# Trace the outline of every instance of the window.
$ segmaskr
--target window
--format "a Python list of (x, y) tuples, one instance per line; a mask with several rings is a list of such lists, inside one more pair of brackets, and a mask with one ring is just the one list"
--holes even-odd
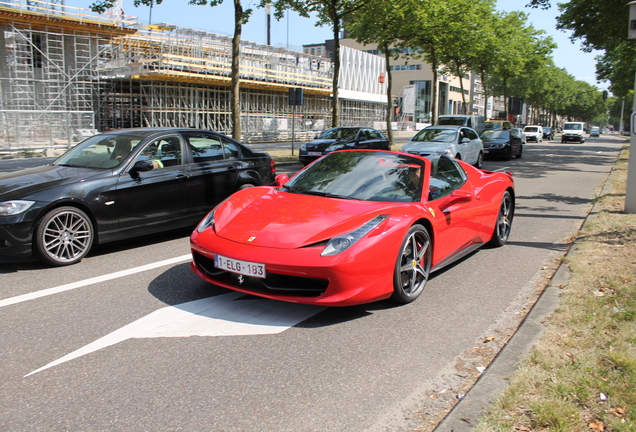
[(237, 158), (240, 158), (240, 151), (238, 147), (234, 142), (230, 141), (219, 135), (202, 133), (198, 134), (187, 134), (194, 163)]
[(437, 159), (431, 159), (433, 166), (429, 187), (429, 200), (434, 200), (440, 198), (449, 194), (463, 185), (466, 179), (466, 175), (460, 167), (454, 161), (447, 157), (442, 156)]
[(145, 146), (145, 147), (137, 157), (137, 161), (149, 160), (158, 168), (180, 165), (182, 163), (181, 152), (180, 137), (176, 135), (171, 136), (166, 136), (155, 140)]

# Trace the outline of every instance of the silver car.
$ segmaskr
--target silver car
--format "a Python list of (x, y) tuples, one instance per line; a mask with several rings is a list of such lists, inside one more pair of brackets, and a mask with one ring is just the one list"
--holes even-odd
[(482, 141), (474, 130), (468, 127), (454, 126), (430, 126), (421, 130), (407, 143), (402, 147), (401, 151), (408, 153), (424, 156), (435, 155), (448, 155), (464, 161), (473, 165), (478, 168), (482, 167), (484, 155)]

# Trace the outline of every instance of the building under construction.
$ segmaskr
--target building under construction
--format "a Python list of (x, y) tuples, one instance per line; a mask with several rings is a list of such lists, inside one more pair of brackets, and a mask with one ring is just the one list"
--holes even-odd
[[(97, 14), (84, 9), (30, 0), (0, 1), (0, 148), (70, 144), (97, 131), (134, 127), (196, 127), (231, 134), (230, 92), (231, 70), (231, 37), (165, 24), (141, 27), (136, 18), (115, 12)], [(261, 44), (241, 42), (240, 79), (241, 127), (244, 141), (290, 138), (292, 128), (299, 136), (329, 127), (331, 122), (331, 92), (333, 69), (329, 59)], [(384, 71), (383, 58), (346, 48), (340, 80), (342, 125), (371, 125), (384, 119), (386, 107), (385, 87), (377, 79)], [(289, 104), (289, 88), (304, 89), (304, 105), (295, 107)]]

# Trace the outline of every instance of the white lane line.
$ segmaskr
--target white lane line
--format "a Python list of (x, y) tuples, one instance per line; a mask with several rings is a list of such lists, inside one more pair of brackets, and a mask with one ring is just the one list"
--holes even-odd
[(0, 308), (11, 305), (51, 295), (114, 279), (127, 276), (156, 268), (181, 262), (191, 260), (192, 258), (191, 253), (177, 257), (137, 267), (113, 273), (95, 277), (84, 280), (63, 285), (13, 297), (8, 298), (0, 301)]
[(129, 339), (137, 338), (184, 337), (195, 336), (229, 336), (278, 334), (326, 309), (327, 307), (298, 304), (258, 298), (241, 299), (245, 294), (232, 292), (227, 294), (202, 299), (160, 309), (42, 367), (26, 375), (31, 375)]

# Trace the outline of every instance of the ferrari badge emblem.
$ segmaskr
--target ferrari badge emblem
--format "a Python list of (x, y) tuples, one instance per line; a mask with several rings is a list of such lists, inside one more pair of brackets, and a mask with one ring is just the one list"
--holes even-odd
[(238, 278), (239, 285), (240, 283), (241, 285), (244, 281), (244, 279), (243, 275), (239, 275)]
[(255, 238), (257, 237), (253, 236), (249, 238), (248, 241), (248, 242), (252, 242), (254, 239), (255, 241)]

